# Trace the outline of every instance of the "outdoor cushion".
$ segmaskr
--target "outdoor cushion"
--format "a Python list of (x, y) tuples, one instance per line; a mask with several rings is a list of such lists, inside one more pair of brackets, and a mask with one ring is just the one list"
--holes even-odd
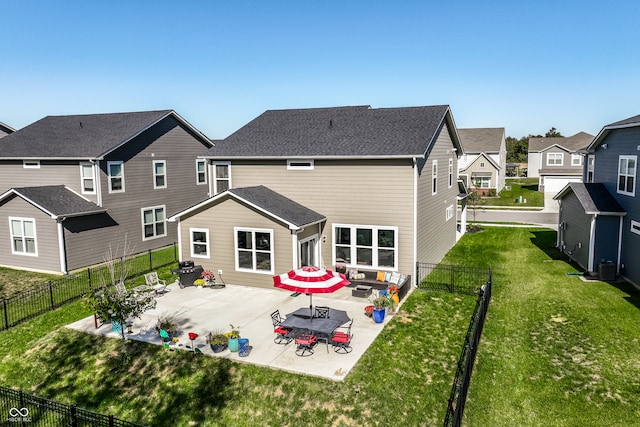
[(385, 277), (386, 273), (384, 272), (378, 272), (377, 275), (377, 280), (380, 281), (385, 281)]

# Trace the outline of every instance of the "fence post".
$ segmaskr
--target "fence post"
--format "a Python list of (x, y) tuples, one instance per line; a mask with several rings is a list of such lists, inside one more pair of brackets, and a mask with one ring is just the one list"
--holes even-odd
[(70, 417), (71, 419), (71, 424), (69, 424), (73, 427), (78, 427), (77, 410), (75, 405), (71, 405), (69, 408)]
[(149, 271), (153, 271), (152, 254), (152, 253), (151, 249), (148, 250), (149, 260)]
[(53, 287), (53, 283), (50, 279), (49, 281), (49, 291), (50, 295), (51, 309), (53, 310), (55, 306), (54, 304)]
[(115, 417), (113, 415), (109, 415), (108, 418), (109, 423), (109, 427), (115, 427)]
[(7, 302), (6, 298), (3, 298), (3, 306), (5, 322), (5, 329), (9, 330), (9, 323), (7, 306)]

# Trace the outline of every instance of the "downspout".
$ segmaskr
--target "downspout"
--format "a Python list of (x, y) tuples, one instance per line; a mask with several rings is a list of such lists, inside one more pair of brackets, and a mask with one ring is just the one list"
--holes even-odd
[(101, 189), (100, 170), (100, 163), (101, 162), (97, 161), (90, 160), (94, 165), (94, 169), (93, 171), (95, 180), (96, 180), (95, 186), (96, 188), (96, 202), (98, 206), (102, 207), (102, 193)]
[(184, 261), (182, 254), (182, 246), (181, 227), (181, 223), (180, 218), (177, 218), (177, 228), (178, 248), (178, 261), (180, 262)]
[[(413, 161), (413, 171), (414, 169), (413, 178), (413, 242), (413, 260), (412, 269), (415, 269), (418, 261), (417, 258), (417, 237), (417, 214), (418, 192), (418, 177), (417, 160), (414, 156)], [(417, 279), (413, 274), (414, 285)]]
[(588, 272), (594, 272), (594, 262), (593, 258), (595, 253), (595, 235), (596, 221), (598, 214), (594, 214), (591, 221), (590, 228), (589, 254), (588, 263)]
[(620, 274), (621, 270), (621, 249), (622, 245), (623, 229), (624, 217), (620, 215), (619, 228), (618, 245), (617, 260), (616, 265), (617, 263), (617, 274)]
[(64, 229), (62, 223), (66, 218), (62, 217), (56, 219), (58, 239), (58, 243), (60, 266), (60, 271), (64, 274), (68, 274), (64, 237)]

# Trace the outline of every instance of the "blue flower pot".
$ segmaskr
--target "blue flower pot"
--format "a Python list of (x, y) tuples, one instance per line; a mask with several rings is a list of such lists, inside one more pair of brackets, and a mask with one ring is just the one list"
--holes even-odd
[(382, 323), (384, 320), (385, 315), (386, 311), (385, 309), (373, 309), (373, 318), (374, 322), (378, 323)]

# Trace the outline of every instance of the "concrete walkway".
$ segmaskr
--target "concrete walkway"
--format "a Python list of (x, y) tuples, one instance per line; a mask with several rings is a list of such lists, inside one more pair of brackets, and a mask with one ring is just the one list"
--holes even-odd
[[(158, 317), (170, 315), (177, 320), (180, 341), (175, 345), (182, 351), (190, 351), (185, 347), (191, 345), (188, 336), (189, 331), (200, 335), (193, 344), (206, 356), (223, 357), (237, 361), (340, 381), (348, 374), (392, 316), (386, 316), (384, 323), (378, 324), (364, 315), (364, 307), (369, 304), (367, 299), (351, 297), (351, 288), (343, 288), (331, 294), (313, 295), (313, 305), (327, 305), (336, 309), (345, 310), (354, 321), (352, 328), (352, 352), (348, 354), (335, 353), (330, 345), (327, 352), (324, 342), (318, 343), (312, 356), (300, 357), (295, 354), (295, 344), (281, 345), (273, 343), (274, 335), (270, 314), (277, 308), (283, 317), (301, 307), (309, 307), (309, 296), (302, 294), (294, 298), (288, 291), (229, 284), (222, 289), (187, 287), (181, 290), (176, 282), (169, 286), (170, 292), (157, 298), (157, 307), (143, 315), (142, 319), (136, 319), (133, 326), (133, 334), (127, 334), (127, 338), (162, 345), (159, 335), (154, 328)], [(204, 337), (211, 331), (227, 332), (231, 329), (230, 324), (239, 327), (241, 337), (248, 338), (252, 349), (248, 357), (240, 357), (238, 353), (227, 350), (214, 354)], [(67, 326), (73, 329), (89, 333), (119, 338), (121, 334), (112, 332), (110, 323), (95, 329), (93, 315)]]

